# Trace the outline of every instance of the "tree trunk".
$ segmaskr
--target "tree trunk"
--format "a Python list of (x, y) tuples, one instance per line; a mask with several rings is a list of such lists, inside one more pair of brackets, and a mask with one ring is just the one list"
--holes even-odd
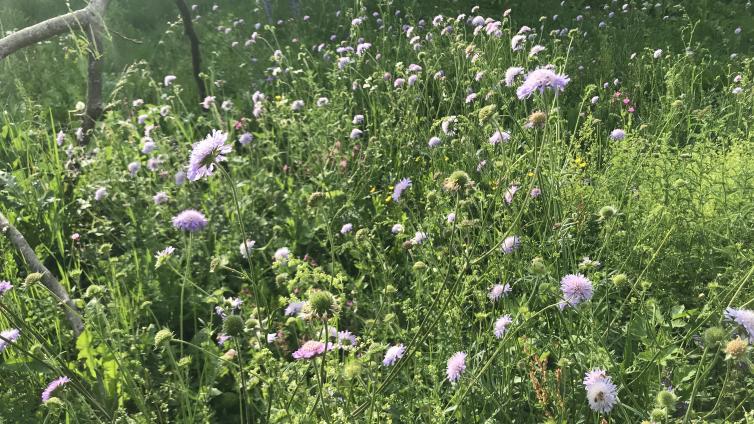
[(27, 263), (30, 269), (34, 272), (42, 274), (41, 281), (57, 299), (63, 308), (67, 319), (76, 337), (80, 335), (83, 330), (84, 325), (78, 310), (70, 298), (66, 290), (55, 277), (42, 263), (37, 257), (34, 251), (23, 236), (7, 219), (0, 211), (0, 231), (11, 243), (16, 248)]
[(200, 102), (203, 101), (206, 96), (206, 88), (203, 80), (201, 77), (201, 56), (199, 46), (200, 43), (193, 26), (191, 12), (184, 0), (174, 0), (179, 10), (181, 18), (183, 22), (185, 35), (189, 39), (191, 47), (192, 63), (192, 69), (194, 78), (197, 86)]

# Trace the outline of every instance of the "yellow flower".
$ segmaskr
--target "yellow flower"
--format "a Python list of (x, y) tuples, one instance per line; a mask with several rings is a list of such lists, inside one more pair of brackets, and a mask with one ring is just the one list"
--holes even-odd
[(275, 100), (279, 102), (280, 100), (281, 102), (282, 98), (280, 95), (276, 95), (275, 98)]
[(388, 195), (385, 200), (385, 203), (390, 203), (392, 200), (392, 196), (390, 195)]
[(530, 170), (527, 174), (528, 177), (533, 177), (535, 174), (531, 171)]
[(372, 188), (371, 186), (370, 193), (374, 193), (376, 191), (376, 187), (373, 186)]

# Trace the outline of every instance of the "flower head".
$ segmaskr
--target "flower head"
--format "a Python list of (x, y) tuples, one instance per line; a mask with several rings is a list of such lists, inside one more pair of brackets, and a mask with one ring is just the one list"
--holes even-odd
[(624, 139), (626, 135), (625, 131), (621, 129), (614, 129), (610, 134), (610, 138), (613, 140), (619, 141)]
[(52, 393), (57, 389), (63, 386), (71, 381), (67, 376), (63, 376), (51, 381), (43, 392), (41, 398), (43, 403), (48, 401), (52, 397)]
[(513, 322), (511, 316), (506, 314), (500, 317), (495, 321), (494, 328), (494, 334), (496, 338), (500, 338), (504, 335), (507, 330), (507, 326)]
[(13, 286), (10, 282), (6, 281), (2, 280), (4, 281), (0, 281), (0, 296), (2, 295), (13, 288)]
[(104, 187), (100, 187), (95, 191), (94, 198), (96, 201), (100, 201), (104, 199), (108, 196), (108, 192), (106, 188)]
[(160, 191), (153, 196), (153, 201), (155, 205), (159, 205), (165, 203), (169, 201), (169, 197), (166, 192), (162, 191)]
[(537, 90), (542, 93), (548, 88), (555, 91), (556, 93), (564, 90), (565, 86), (569, 83), (570, 79), (567, 75), (562, 74), (558, 74), (547, 68), (539, 68), (527, 74), (524, 82), (517, 90), (517, 95), (520, 100), (528, 98)]
[(524, 72), (524, 68), (520, 67), (518, 67), (512, 66), (514, 67), (510, 67), (506, 70), (505, 75), (504, 81), (506, 86), (511, 87), (513, 84), (516, 77)]
[(326, 347), (325, 343), (318, 341), (310, 340), (305, 342), (301, 347), (292, 354), (293, 358), (299, 360), (310, 359), (319, 355), (325, 352), (325, 349), (330, 350), (332, 349), (332, 343), (328, 342)]
[(358, 343), (356, 336), (348, 330), (339, 331), (336, 335), (338, 348), (345, 350), (355, 349)]
[(383, 366), (389, 366), (393, 365), (402, 358), (404, 354), (406, 349), (403, 344), (398, 344), (400, 345), (395, 345), (388, 348), (384, 357), (383, 362)]
[(286, 247), (282, 247), (278, 249), (274, 253), (273, 257), (275, 261), (284, 264), (287, 262), (290, 255), (290, 250)]
[(724, 315), (725, 315), (726, 319), (730, 320), (742, 326), (747, 331), (750, 343), (754, 343), (754, 310), (741, 309), (727, 308)]
[(399, 224), (394, 224), (391, 229), (391, 233), (396, 234), (403, 232), (404, 229), (402, 225), (398, 223)]
[(16, 329), (11, 329), (0, 332), (0, 352), (4, 351), (8, 345), (15, 342), (20, 336), (20, 330)]
[(412, 181), (407, 178), (402, 178), (399, 182), (395, 184), (394, 190), (392, 195), (392, 199), (396, 202), (398, 202), (403, 192), (407, 189), (412, 186)]
[(496, 302), (501, 297), (506, 295), (512, 291), (510, 284), (506, 283), (505, 285), (501, 284), (496, 284), (489, 290), (488, 297), (491, 301)]
[(587, 399), (590, 407), (593, 411), (606, 414), (610, 412), (618, 401), (617, 392), (617, 388), (605, 371), (600, 369), (597, 369), (587, 372), (583, 381), (587, 394)]
[(343, 225), (340, 231), (340, 233), (344, 235), (349, 233), (353, 230), (353, 226), (351, 223), (347, 223)]
[(241, 243), (239, 247), (239, 251), (241, 255), (243, 258), (247, 258), (249, 254), (250, 254), (254, 247), (256, 242), (253, 240), (245, 240), (245, 241)]
[(178, 78), (174, 75), (166, 75), (164, 78), (164, 86), (169, 86)]
[(206, 217), (199, 211), (192, 209), (187, 209), (172, 218), (172, 224), (176, 229), (188, 232), (197, 232), (203, 230), (208, 224)]
[(215, 164), (226, 160), (225, 155), (231, 152), (232, 146), (225, 144), (228, 134), (214, 129), (207, 137), (194, 145), (190, 157), (187, 172), (187, 176), (190, 181), (195, 181), (203, 177), (212, 175), (215, 167)]
[(509, 141), (511, 136), (508, 132), (502, 131), (502, 132), (498, 130), (499, 131), (495, 131), (489, 139), (489, 143), (493, 145), (497, 145), (501, 142), (505, 142)]
[(447, 364), (447, 368), (446, 372), (448, 380), (451, 382), (455, 382), (459, 380), (462, 373), (465, 371), (466, 367), (465, 361), (466, 357), (466, 352), (457, 352), (448, 359)]
[(156, 262), (155, 264), (155, 268), (159, 268), (163, 264), (171, 257), (175, 251), (175, 248), (171, 246), (167, 246), (164, 250), (158, 251), (155, 255)]
[(581, 274), (569, 274), (561, 279), (561, 288), (563, 295), (563, 300), (560, 305), (561, 305), (561, 310), (567, 306), (575, 306), (583, 302), (591, 299), (593, 295), (593, 287), (591, 281)]
[(305, 302), (299, 301), (294, 301), (289, 304), (286, 308), (284, 312), (285, 316), (297, 316), (302, 309), (305, 304)]
[(505, 238), (501, 245), (501, 249), (504, 254), (510, 254), (516, 251), (520, 246), (520, 240), (518, 236), (513, 235)]

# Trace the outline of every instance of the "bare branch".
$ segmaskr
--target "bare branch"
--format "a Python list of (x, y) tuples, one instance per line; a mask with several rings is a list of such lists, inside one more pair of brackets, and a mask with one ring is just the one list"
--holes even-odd
[(1, 60), (18, 50), (28, 46), (64, 33), (69, 31), (73, 28), (78, 27), (84, 28), (96, 20), (100, 20), (107, 5), (110, 0), (92, 0), (87, 7), (79, 10), (55, 17), (22, 29), (0, 39), (0, 60)]
[(187, 5), (184, 0), (175, 0), (177, 6), (179, 10), (181, 18), (183, 22), (185, 34), (190, 41), (191, 47), (193, 74), (198, 89), (200, 100), (201, 102), (206, 96), (206, 88), (203, 80), (201, 77), (201, 58), (199, 46), (199, 40), (193, 27), (190, 9)]
[(23, 236), (7, 219), (0, 211), (0, 231), (11, 243), (16, 248), (27, 263), (32, 271), (38, 273), (42, 274), (42, 282), (63, 306), (67, 319), (76, 337), (83, 331), (84, 325), (77, 309), (70, 298), (66, 290), (55, 277), (42, 263), (37, 257), (34, 251)]
[(103, 51), (102, 38), (105, 27), (103, 16), (104, 12), (109, 0), (93, 0), (86, 8), (92, 8), (90, 11), (90, 20), (87, 33), (87, 38), (89, 42), (88, 62), (88, 75), (86, 108), (82, 128), (84, 135), (84, 145), (88, 142), (92, 130), (103, 113), (102, 97), (103, 75), (103, 62), (102, 55)]

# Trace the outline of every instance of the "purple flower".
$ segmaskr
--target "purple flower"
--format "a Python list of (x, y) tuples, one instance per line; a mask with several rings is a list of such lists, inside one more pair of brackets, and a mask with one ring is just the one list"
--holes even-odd
[(297, 316), (302, 309), (305, 304), (305, 302), (298, 301), (294, 301), (289, 304), (286, 308), (284, 312), (285, 316)]
[(277, 333), (270, 333), (268, 334), (267, 335), (267, 343), (272, 343), (277, 340), (278, 336)]
[(404, 78), (397, 78), (394, 82), (393, 84), (394, 88), (400, 88), (404, 86), (405, 82), (406, 82)]
[(516, 185), (511, 185), (506, 191), (504, 195), (504, 197), (506, 204), (510, 205), (512, 203), (514, 195), (518, 191), (519, 187)]
[(395, 184), (393, 193), (392, 198), (395, 202), (399, 201), (403, 192), (407, 189), (412, 186), (412, 181), (407, 178), (402, 178), (399, 182)]
[(41, 398), (43, 403), (48, 401), (52, 397), (52, 393), (57, 389), (63, 386), (71, 381), (67, 376), (62, 376), (50, 382), (46, 388), (42, 393)]
[[(227, 335), (223, 333), (218, 333), (217, 338), (217, 343), (219, 346), (223, 346), (225, 343), (226, 342), (231, 339), (231, 336)], [(220, 308), (221, 310), (223, 309), (221, 308)]]
[(254, 240), (247, 240), (243, 242), (242, 242), (239, 247), (239, 251), (241, 255), (243, 258), (247, 258), (248, 254), (250, 254), (252, 250), (256, 243)]
[(478, 95), (477, 94), (477, 93), (472, 92), (466, 96), (465, 101), (466, 104), (473, 103), (476, 99)]
[(520, 34), (512, 37), (511, 42), (511, 48), (513, 51), (517, 51), (522, 49), (522, 43), (526, 40), (526, 36), (524, 35), (520, 35)]
[(563, 300), (560, 304), (561, 310), (568, 306), (576, 306), (582, 302), (590, 300), (593, 295), (593, 287), (591, 281), (581, 274), (569, 274), (561, 279), (561, 289), (563, 293)]
[(430, 148), (434, 148), (440, 145), (441, 143), (441, 139), (438, 137), (435, 136), (431, 137), (428, 143), (428, 145)]
[(295, 112), (299, 111), (303, 109), (305, 104), (303, 100), (296, 100), (291, 103), (291, 110)]
[(169, 86), (178, 78), (174, 75), (166, 75), (164, 78), (164, 86)]
[(208, 224), (206, 217), (199, 211), (192, 209), (187, 209), (172, 218), (172, 223), (175, 228), (179, 230), (193, 233), (203, 230)]
[(65, 134), (62, 130), (57, 133), (56, 141), (58, 146), (61, 146), (64, 142), (65, 138)]
[(175, 173), (174, 180), (175, 178), (175, 185), (180, 186), (185, 183), (186, 178), (186, 174), (184, 171), (180, 170)]
[(584, 380), (584, 384), (587, 394), (587, 398), (590, 408), (596, 412), (606, 414), (610, 412), (618, 401), (617, 394), (617, 388), (605, 371), (600, 369), (595, 369), (586, 373)]
[(530, 196), (535, 199), (541, 195), (541, 189), (537, 187), (533, 187), (530, 192)]
[(504, 131), (503, 132), (499, 131), (495, 131), (491, 137), (490, 135), (489, 142), (490, 144), (495, 145), (499, 144), (501, 142), (506, 142), (510, 140), (510, 134)]
[(215, 100), (215, 96), (208, 96), (200, 103), (204, 109), (210, 109), (210, 107), (214, 104)]
[(160, 191), (153, 196), (153, 200), (155, 204), (155, 205), (159, 205), (165, 203), (169, 200), (169, 198), (166, 192), (162, 191)]
[(246, 145), (252, 142), (254, 138), (252, 134), (248, 132), (245, 132), (239, 136), (239, 141), (241, 145)]
[(505, 285), (500, 284), (496, 284), (489, 290), (488, 297), (491, 301), (496, 302), (501, 296), (505, 296), (512, 291), (510, 284), (506, 283)]
[(539, 53), (547, 49), (543, 46), (539, 45), (535, 45), (530, 49), (529, 56), (530, 58), (535, 56)]
[(626, 135), (625, 131), (621, 129), (614, 129), (610, 134), (610, 138), (613, 140), (619, 141), (624, 139)]
[(406, 349), (403, 344), (398, 344), (400, 345), (395, 345), (388, 348), (385, 354), (383, 361), (383, 366), (391, 366), (395, 364), (399, 360), (403, 357)]
[(100, 201), (106, 198), (108, 195), (107, 189), (104, 187), (100, 187), (95, 191), (94, 198), (96, 201)]
[(356, 336), (348, 330), (340, 331), (336, 334), (337, 339), (337, 344), (338, 348), (346, 350), (350, 350), (355, 348), (358, 342)]
[(142, 165), (138, 162), (132, 162), (128, 164), (127, 168), (131, 177), (134, 177), (140, 169)]
[(725, 315), (726, 319), (733, 321), (738, 324), (744, 327), (748, 334), (750, 342), (754, 343), (754, 310), (726, 308), (724, 315)]
[(507, 330), (507, 326), (513, 322), (511, 316), (506, 314), (500, 317), (495, 321), (494, 328), (494, 334), (496, 338), (500, 338), (504, 335)]
[(528, 98), (537, 90), (542, 93), (548, 88), (554, 90), (556, 93), (564, 90), (570, 79), (567, 75), (557, 74), (552, 70), (545, 68), (539, 68), (527, 74), (525, 81), (517, 90), (517, 97), (521, 100)]
[(323, 342), (310, 340), (305, 342), (301, 347), (292, 354), (293, 358), (299, 360), (310, 359), (321, 354), (325, 352), (325, 349), (330, 350), (332, 349), (332, 343), (328, 343), (327, 346)]
[(428, 236), (425, 232), (416, 232), (414, 237), (411, 240), (414, 245), (418, 245), (423, 243), (423, 242), (427, 240)]
[(343, 225), (340, 231), (340, 233), (344, 235), (351, 232), (353, 228), (353, 226), (351, 223), (347, 223)]
[(2, 280), (4, 281), (0, 281), (0, 296), (1, 296), (13, 288), (13, 286), (10, 282), (6, 281)]
[(456, 214), (454, 213), (449, 213), (446, 218), (446, 221), (449, 223), (454, 223), (456, 219)]
[(361, 114), (357, 114), (356, 116), (355, 114), (352, 120), (352, 124), (357, 125), (362, 124), (364, 121), (365, 116)]
[(212, 175), (216, 163), (227, 160), (224, 155), (230, 153), (232, 149), (231, 145), (226, 145), (227, 134), (221, 131), (213, 130), (207, 137), (194, 145), (190, 157), (187, 172), (187, 176), (190, 181), (195, 181), (203, 177)]
[(450, 382), (454, 382), (458, 381), (462, 373), (465, 371), (466, 367), (465, 361), (466, 357), (466, 352), (457, 352), (448, 359), (447, 364), (447, 369), (446, 371), (447, 377)]
[(281, 247), (274, 252), (273, 259), (277, 262), (279, 262), (285, 264), (290, 256), (290, 252), (289, 248), (285, 247)]
[(513, 235), (505, 238), (501, 245), (501, 249), (504, 254), (510, 254), (516, 251), (520, 246), (520, 241), (519, 236)]
[(16, 329), (11, 329), (0, 332), (0, 352), (4, 351), (10, 344), (15, 342), (20, 336), (20, 330)]
[(357, 128), (353, 128), (350, 134), (350, 138), (353, 140), (354, 139), (360, 138), (363, 134), (363, 131)]
[(400, 224), (394, 224), (391, 229), (391, 231), (393, 234), (397, 234), (403, 232), (404, 229), (402, 225)]

